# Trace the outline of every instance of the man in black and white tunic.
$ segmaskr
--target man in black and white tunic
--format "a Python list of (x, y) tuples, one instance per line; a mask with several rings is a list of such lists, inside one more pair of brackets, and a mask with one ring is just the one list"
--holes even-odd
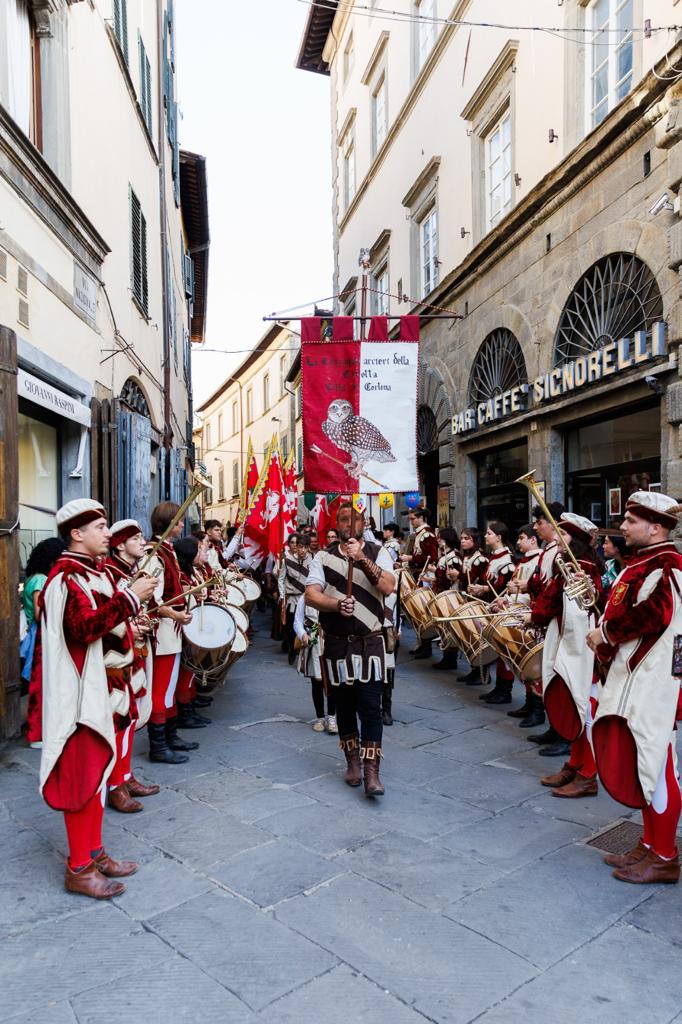
[(295, 659), (294, 638), (294, 619), (297, 605), (300, 597), (304, 594), (311, 558), (307, 539), (298, 532), (289, 536), (281, 570), (284, 582), (286, 618), (285, 623), (285, 640), (289, 664), (293, 664)]
[[(310, 566), (306, 588), (306, 603), (318, 609), (320, 624), (324, 638), (324, 663), (329, 683), (336, 688), (337, 721), (341, 746), (347, 761), (345, 780), (348, 785), (359, 786), (364, 775), (365, 793), (369, 796), (383, 796), (384, 788), (379, 777), (379, 761), (382, 756), (382, 686), (386, 673), (384, 637), (382, 633), (385, 617), (384, 598), (395, 590), (396, 580), (391, 557), (386, 550), (363, 539), (365, 518), (348, 502), (339, 507), (336, 521), (341, 542), (317, 553)], [(352, 564), (352, 596), (347, 596), (349, 560)]]

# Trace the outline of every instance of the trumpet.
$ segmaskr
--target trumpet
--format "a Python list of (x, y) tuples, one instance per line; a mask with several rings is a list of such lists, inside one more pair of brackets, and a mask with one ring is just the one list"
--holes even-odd
[[(575, 601), (579, 608), (584, 611), (597, 608), (596, 595), (592, 582), (578, 562), (569, 545), (564, 543), (564, 549), (570, 560), (567, 562), (561, 555), (557, 555), (556, 564), (565, 581), (565, 593), (569, 599)], [(532, 470), (517, 479), (515, 483), (523, 484), (534, 497), (544, 516), (559, 536), (560, 527), (552, 515), (537, 485), (535, 478), (536, 470)]]
[(143, 575), (154, 577), (159, 575), (159, 571), (148, 573), (146, 568), (152, 560), (163, 543), (183, 517), (193, 502), (208, 488), (209, 484), (205, 482), (195, 473), (197, 481), (178, 511), (164, 532), (152, 546), (132, 579), (131, 583)]

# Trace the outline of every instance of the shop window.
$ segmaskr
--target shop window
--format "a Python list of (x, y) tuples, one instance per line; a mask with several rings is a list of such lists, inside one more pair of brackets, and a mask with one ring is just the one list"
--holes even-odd
[(528, 466), (527, 444), (523, 444), (488, 452), (477, 458), (477, 487), (479, 518), (479, 525), (482, 529), (489, 521), (496, 519), (505, 523), (513, 534), (518, 528), (527, 523), (530, 515), (528, 490), (522, 485), (515, 483), (517, 478), (527, 472)]
[(57, 427), (19, 412), (18, 426), (19, 495), (21, 504), (20, 557), (23, 566), (35, 545), (46, 538), (54, 536), (56, 532), (54, 515), (45, 510), (56, 509), (60, 507), (59, 436)]
[(554, 353), (554, 365), (558, 366), (623, 338), (631, 338), (639, 330), (649, 331), (654, 323), (663, 319), (663, 303), (655, 277), (647, 265), (635, 256), (627, 253), (615, 253), (603, 258), (593, 265), (580, 279), (573, 290), (564, 308), (555, 338)]
[(469, 404), (473, 405), (490, 400), (510, 389), (527, 382), (527, 374), (525, 362), (520, 344), (512, 332), (503, 327), (490, 333), (479, 349), (472, 367), (469, 384)]

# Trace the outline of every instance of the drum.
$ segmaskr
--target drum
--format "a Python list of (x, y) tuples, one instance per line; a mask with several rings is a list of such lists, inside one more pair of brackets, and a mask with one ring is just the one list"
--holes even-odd
[(182, 664), (197, 676), (198, 681), (205, 682), (219, 678), (225, 671), (230, 653), (238, 631), (234, 619), (224, 607), (216, 604), (208, 603), (194, 607), (192, 614), (192, 621), (182, 627), (183, 637)]
[(222, 589), (221, 602), (223, 605), (227, 604), (242, 607), (246, 604), (246, 597), (244, 592), (237, 583), (226, 584)]
[(402, 569), (399, 576), (400, 584), (400, 589), (401, 599), (416, 589), (416, 584), (414, 579), (408, 569)]
[(234, 620), (237, 628), (243, 632), (246, 633), (250, 625), (249, 617), (244, 608), (228, 604), (224, 606), (230, 614)]
[(490, 664), (496, 660), (498, 653), (484, 640), (482, 635), (487, 622), (486, 618), (476, 618), (488, 611), (488, 606), (480, 600), (470, 600), (460, 606), (456, 611), (452, 621), (438, 624), (445, 629), (447, 638), (451, 641), (451, 646), (460, 648), (464, 653), (472, 666), (480, 667)]
[(445, 627), (449, 624), (435, 621), (438, 618), (448, 618), (457, 613), (458, 609), (467, 602), (467, 598), (457, 590), (450, 590), (439, 593), (433, 600), (430, 611), (440, 638), (440, 645), (443, 650), (457, 649), (451, 632)]
[(244, 577), (243, 579), (234, 581), (233, 585), (243, 592), (245, 598), (245, 602), (244, 606), (245, 610), (248, 614), (259, 598), (261, 594), (261, 588), (257, 581), (249, 577)]
[(544, 638), (542, 631), (530, 625), (524, 616), (501, 613), (488, 621), (483, 631), (483, 637), (512, 668), (524, 683), (542, 677), (542, 657)]
[(229, 653), (225, 671), (229, 670), (232, 666), (247, 650), (249, 646), (249, 641), (245, 633), (241, 630), (237, 628), (235, 638)]
[(437, 630), (432, 618), (431, 606), (436, 596), (432, 590), (420, 588), (416, 588), (402, 596), (403, 609), (410, 619), (420, 642), (435, 638), (438, 634)]

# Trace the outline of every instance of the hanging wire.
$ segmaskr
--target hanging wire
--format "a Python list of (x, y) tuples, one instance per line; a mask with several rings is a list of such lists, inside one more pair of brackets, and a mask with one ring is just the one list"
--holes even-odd
[(678, 31), (681, 26), (675, 25), (635, 28), (613, 28), (607, 27), (596, 29), (578, 26), (567, 30), (565, 26), (515, 25), (496, 22), (462, 19), (442, 18), (380, 7), (357, 4), (348, 0), (296, 0), (306, 6), (332, 12), (339, 10), (352, 12), (362, 17), (378, 17), (382, 20), (408, 24), (436, 24), (446, 26), (480, 27), (513, 31), (541, 32), (572, 42), (582, 42), (581, 38), (575, 39), (565, 33), (569, 31), (575, 33), (580, 37), (591, 36), (597, 37), (606, 33), (615, 34), (619, 37), (613, 42), (604, 40), (603, 45), (620, 45), (621, 38), (630, 31), (648, 36), (665, 31)]

